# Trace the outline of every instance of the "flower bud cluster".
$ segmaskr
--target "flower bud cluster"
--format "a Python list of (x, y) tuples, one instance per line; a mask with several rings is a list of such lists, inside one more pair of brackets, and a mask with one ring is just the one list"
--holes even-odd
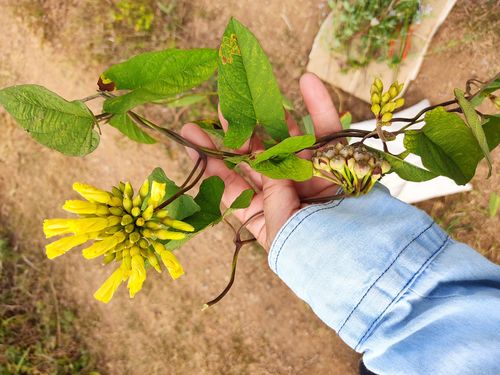
[(402, 91), (404, 85), (395, 81), (385, 93), (383, 91), (383, 82), (378, 78), (376, 78), (370, 89), (371, 99), (371, 111), (376, 117), (378, 124), (383, 126), (390, 125), (393, 116), (393, 112), (397, 109), (403, 106), (405, 101), (404, 98), (397, 98)]
[(166, 185), (155, 181), (146, 180), (135, 197), (131, 184), (120, 182), (118, 187), (113, 187), (110, 193), (89, 185), (75, 182), (72, 188), (86, 200), (67, 200), (62, 209), (80, 216), (76, 219), (46, 219), (43, 226), (46, 238), (70, 234), (46, 245), (47, 258), (52, 259), (92, 239), (93, 243), (82, 251), (83, 256), (88, 259), (103, 257), (103, 264), (118, 263), (118, 267), (94, 295), (96, 299), (108, 303), (121, 282), (127, 280), (131, 299), (141, 289), (146, 277), (146, 266), (150, 266), (158, 272), (162, 272), (161, 261), (174, 279), (180, 277), (184, 272), (176, 257), (164, 246), (164, 241), (185, 239), (186, 232), (193, 232), (194, 228), (189, 224), (169, 217), (167, 209), (157, 209), (165, 195)]
[(385, 160), (380, 158), (361, 145), (345, 145), (338, 143), (316, 151), (312, 158), (313, 168), (313, 172), (315, 176), (324, 178), (342, 187), (345, 194), (350, 195), (357, 196), (368, 193), (374, 185), (382, 176), (390, 171), (390, 164)]

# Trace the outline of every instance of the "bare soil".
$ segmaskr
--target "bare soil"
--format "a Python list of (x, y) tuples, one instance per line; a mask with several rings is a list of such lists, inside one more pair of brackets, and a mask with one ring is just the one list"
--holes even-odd
[[(326, 326), (269, 270), (265, 253), (257, 248), (243, 250), (240, 258), (237, 281), (229, 296), (215, 308), (200, 312), (201, 305), (220, 291), (226, 283), (232, 251), (231, 230), (221, 225), (203, 234), (177, 253), (188, 274), (174, 283), (165, 275), (150, 274), (143, 291), (132, 301), (122, 289), (108, 306), (95, 301), (92, 295), (110, 272), (95, 262), (83, 261), (77, 250), (51, 262), (54, 285), (58, 293), (78, 306), (79, 318), (76, 322), (81, 336), (98, 360), (104, 374), (356, 374), (359, 356), (350, 349)], [(75, 196), (70, 187), (73, 181), (87, 182), (105, 188), (121, 180), (128, 180), (137, 187), (154, 167), (160, 166), (176, 181), (181, 182), (188, 159), (183, 150), (175, 144), (146, 146), (133, 143), (111, 128), (104, 127), (100, 146), (93, 154), (80, 159), (66, 157), (38, 145), (4, 113), (0, 112), (2, 135), (0, 143), (0, 223), (13, 233), (14, 241), (22, 247), (31, 249), (34, 261), (50, 262), (42, 257), (44, 241), (41, 223), (44, 218), (64, 215), (60, 207), (64, 200)], [(39, 1), (42, 17), (31, 8), (19, 9), (14, 0), (0, 0), (0, 87), (23, 83), (39, 83), (69, 99), (84, 98), (95, 89), (96, 78), (108, 62), (123, 58), (116, 45), (110, 46), (108, 29), (102, 24), (107, 2)], [(302, 109), (297, 81), (304, 70), (312, 41), (327, 10), (326, 2), (309, 0), (299, 1), (219, 1), (195, 0), (190, 2), (175, 2), (183, 19), (172, 38), (157, 39), (167, 44), (174, 43), (183, 47), (216, 47), (229, 16), (235, 16), (251, 28), (269, 54), (283, 91)], [(462, 0), (456, 6), (434, 39), (419, 75), (409, 92), (410, 102), (427, 97), (434, 103), (449, 99), (453, 87), (461, 87), (470, 77), (487, 78), (498, 70), (498, 21), (484, 19), (499, 9), (496, 3), (488, 1), (469, 2)], [(426, 202), (420, 205), (457, 238), (471, 245), (496, 262), (500, 262), (499, 220), (487, 214), (488, 197), (500, 187), (500, 152), (495, 150), (496, 174), (486, 181), (486, 167), (482, 163), (473, 182), (474, 191)], [(368, 115), (366, 105), (342, 93), (332, 92), (344, 109), (351, 109), (358, 120)], [(131, 38), (120, 42), (126, 50), (160, 49), (164, 45), (144, 43), (130, 47)]]

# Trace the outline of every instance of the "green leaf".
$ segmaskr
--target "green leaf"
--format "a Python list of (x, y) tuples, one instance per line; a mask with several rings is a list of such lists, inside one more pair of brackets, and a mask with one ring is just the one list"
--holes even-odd
[(205, 95), (191, 94), (193, 95), (186, 95), (176, 99), (172, 100), (168, 100), (166, 103), (167, 107), (173, 108), (184, 107), (192, 105), (197, 103), (207, 98)]
[(494, 192), (490, 193), (488, 209), (489, 215), (491, 217), (495, 217), (500, 207), (500, 195)]
[(377, 153), (380, 157), (382, 157), (389, 162), (391, 166), (391, 170), (389, 173), (395, 172), (398, 176), (407, 181), (419, 182), (428, 181), (438, 176), (434, 173), (414, 165), (403, 160), (402, 156), (407, 157), (406, 152), (399, 155), (393, 155), (370, 147), (366, 146), (371, 152)]
[(282, 103), (285, 110), (289, 111), (293, 111), (295, 110), (294, 106), (292, 102), (289, 98), (284, 95), (282, 95)]
[(219, 66), (218, 91), (221, 111), (229, 125), (224, 142), (227, 147), (234, 148), (241, 147), (251, 136), (257, 123), (262, 125), (267, 132), (275, 139), (279, 141), (288, 137), (288, 133), (283, 106), (283, 99), (272, 71), (271, 65), (265, 53), (254, 35), (238, 21), (232, 17), (225, 31), (219, 51), (218, 68)]
[(461, 107), (467, 124), (471, 130), (479, 145), (487, 161), (489, 170), (488, 177), (492, 176), (491, 175), (492, 169), (492, 159), (490, 154), (488, 145), (486, 137), (482, 127), (481, 121), (479, 117), (471, 103), (465, 99), (464, 92), (459, 89), (455, 89), (454, 93), (460, 107)]
[(307, 116), (302, 117), (302, 126), (301, 131), (305, 134), (307, 134), (315, 136), (315, 131), (314, 124), (310, 115), (305, 115)]
[(315, 142), (315, 137), (312, 135), (304, 135), (300, 136), (289, 137), (278, 144), (272, 147), (261, 153), (257, 154), (255, 159), (253, 161), (254, 164), (257, 164), (274, 157), (280, 156), (284, 154), (286, 155), (295, 153), (313, 145)]
[(289, 179), (297, 181), (305, 181), (312, 178), (312, 163), (308, 160), (300, 158), (293, 154), (289, 154), (284, 156), (283, 155), (271, 158), (258, 163), (251, 162), (251, 167), (256, 171), (266, 176), (276, 179)]
[(492, 151), (500, 142), (500, 115), (485, 115), (485, 121), (483, 125), (483, 130), (485, 134), (488, 144), (489, 150)]
[(421, 157), (423, 165), (431, 171), (437, 174), (449, 177), (457, 183), (462, 185), (468, 182), (474, 175), (477, 165), (483, 154), (471, 130), (457, 114), (447, 112), (443, 107), (439, 107), (426, 113), (425, 119), (426, 125), (420, 130), (413, 130), (405, 132), (404, 144), (407, 149), (413, 153)]
[(139, 143), (150, 144), (156, 143), (156, 140), (154, 139), (136, 125), (132, 120), (127, 114), (118, 114), (112, 116), (110, 120), (108, 121), (109, 125), (113, 126), (130, 139)]
[(248, 208), (255, 193), (253, 189), (246, 189), (236, 198), (230, 206), (231, 209), (241, 209)]
[(482, 103), (482, 101), (494, 92), (500, 89), (500, 74), (497, 74), (494, 78), (481, 87), (481, 89), (472, 97), (469, 100), (473, 107), (475, 107)]
[(253, 189), (246, 189), (235, 199), (228, 209), (224, 212), (223, 216), (226, 217), (230, 215), (235, 211), (239, 209), (243, 209), (248, 208), (251, 203), (252, 199), (253, 198), (255, 193)]
[(342, 129), (350, 129), (350, 128), (352, 121), (352, 114), (349, 112), (345, 112), (340, 116), (340, 120), (342, 127)]
[(93, 152), (99, 143), (99, 134), (93, 130), (96, 123), (95, 117), (82, 101), (68, 101), (45, 88), (37, 85), (19, 85), (0, 89), (0, 103), (35, 140), (48, 147), (70, 156), (83, 156)]
[(221, 201), (224, 190), (224, 182), (219, 176), (211, 176), (203, 181), (200, 187), (199, 192), (194, 199), (200, 210), (182, 221), (189, 223), (195, 228), (195, 232), (189, 234), (182, 240), (174, 241), (170, 241), (165, 245), (168, 249), (173, 250), (178, 248), (209, 226), (216, 224), (222, 220), (222, 214), (220, 210)]
[(222, 139), (224, 136), (224, 132), (222, 126), (219, 121), (219, 120), (208, 119), (205, 119), (201, 120), (197, 120), (192, 122), (194, 123), (204, 130), (209, 134), (216, 136), (218, 138)]
[(208, 79), (213, 75), (217, 62), (217, 55), (214, 49), (194, 49), (188, 50), (168, 49), (163, 51), (149, 52), (138, 55), (124, 62), (111, 67), (103, 73), (104, 77), (113, 81), (117, 89), (133, 90), (129, 93), (113, 98), (107, 99), (104, 104), (104, 111), (110, 113), (122, 113), (133, 108), (138, 105), (179, 94), (200, 84)]
[[(184, 194), (165, 207), (169, 211), (169, 216), (178, 220), (182, 220), (187, 217), (191, 216), (195, 213), (200, 211), (201, 207), (197, 203), (191, 196)], [(165, 195), (161, 201), (164, 202), (180, 190), (180, 189), (173, 181), (169, 179), (161, 168), (155, 168), (152, 173), (148, 177), (150, 188), (148, 194), (145, 198), (143, 204), (143, 209), (147, 206), (147, 202), (149, 199), (151, 191), (151, 185), (153, 181), (166, 184), (166, 190)]]

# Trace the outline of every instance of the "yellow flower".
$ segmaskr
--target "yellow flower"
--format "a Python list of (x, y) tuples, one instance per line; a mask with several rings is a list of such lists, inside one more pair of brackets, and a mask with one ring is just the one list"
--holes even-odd
[(148, 266), (161, 273), (163, 265), (175, 280), (185, 272), (175, 256), (167, 250), (162, 242), (185, 239), (186, 232), (193, 232), (194, 228), (189, 224), (169, 216), (167, 210), (158, 208), (165, 196), (166, 184), (146, 180), (134, 198), (134, 190), (129, 182), (122, 182), (110, 192), (102, 190), (87, 184), (75, 183), (72, 188), (87, 200), (67, 200), (62, 208), (81, 217), (76, 219), (45, 219), (43, 225), (44, 232), (47, 238), (61, 235), (72, 234), (46, 245), (46, 255), (51, 259), (61, 255), (73, 248), (93, 240), (81, 253), (87, 260), (103, 256), (103, 264), (119, 263), (119, 267), (115, 270), (94, 295), (96, 299), (106, 303), (110, 301), (120, 284), (128, 279), (127, 285), (131, 299), (140, 291), (146, 279)]

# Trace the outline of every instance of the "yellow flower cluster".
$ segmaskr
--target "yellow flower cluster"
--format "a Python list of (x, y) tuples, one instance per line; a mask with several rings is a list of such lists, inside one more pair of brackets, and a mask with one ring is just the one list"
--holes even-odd
[(83, 256), (88, 259), (103, 257), (104, 264), (119, 263), (118, 267), (93, 296), (103, 302), (108, 303), (121, 283), (128, 280), (127, 285), (131, 299), (141, 289), (146, 277), (146, 268), (148, 264), (158, 272), (162, 271), (160, 259), (174, 280), (185, 272), (173, 253), (166, 249), (161, 240), (180, 240), (186, 237), (186, 232), (193, 232), (194, 228), (189, 224), (169, 217), (167, 210), (158, 208), (165, 194), (166, 184), (154, 181), (150, 184), (146, 179), (135, 198), (132, 184), (120, 182), (119, 187), (113, 187), (111, 192), (104, 191), (90, 185), (75, 182), (72, 188), (86, 200), (67, 200), (62, 209), (77, 214), (80, 218), (70, 219), (46, 219), (42, 225), (47, 238), (63, 235), (69, 235), (46, 245), (47, 258), (52, 259), (88, 241), (93, 240), (91, 245), (83, 249)]
[(371, 99), (372, 104), (371, 109), (372, 113), (376, 116), (378, 123), (383, 126), (390, 124), (395, 110), (403, 106), (405, 101), (404, 98), (397, 98), (402, 91), (404, 85), (397, 82), (392, 83), (387, 92), (383, 93), (383, 82), (378, 78), (376, 78), (370, 89)]
[(344, 145), (341, 142), (336, 144), (328, 146), (315, 152), (312, 158), (314, 176), (321, 177), (330, 181), (342, 187), (345, 194), (350, 195), (357, 196), (368, 193), (383, 174), (389, 173), (391, 168), (390, 164), (373, 153), (367, 150), (364, 146)]

